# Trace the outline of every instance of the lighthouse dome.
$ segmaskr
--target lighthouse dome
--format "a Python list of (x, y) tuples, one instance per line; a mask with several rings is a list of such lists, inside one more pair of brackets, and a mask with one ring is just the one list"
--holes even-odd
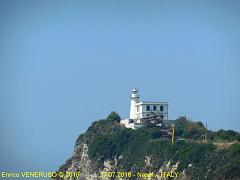
[(135, 87), (132, 91), (131, 98), (139, 98), (138, 91), (137, 87), (136, 89)]

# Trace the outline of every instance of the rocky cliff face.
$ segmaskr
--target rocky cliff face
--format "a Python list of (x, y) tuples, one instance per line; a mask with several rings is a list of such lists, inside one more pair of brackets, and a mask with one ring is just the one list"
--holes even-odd
[[(67, 172), (80, 172), (79, 180), (80, 179), (87, 179), (92, 180), (97, 179), (97, 174), (96, 174), (91, 166), (91, 161), (88, 156), (88, 145), (83, 143), (77, 146), (76, 147), (73, 156), (67, 161), (66, 166), (63, 166), (64, 169), (61, 169), (60, 167), (60, 171)], [(69, 178), (64, 178), (67, 179), (71, 179)]]
[[(93, 162), (89, 159), (88, 152), (88, 145), (83, 143), (76, 146), (73, 156), (68, 160), (66, 162), (64, 165), (60, 167), (59, 172), (80, 172), (80, 176), (75, 179), (83, 180), (87, 179), (88, 180), (109, 179), (113, 179), (110, 177), (106, 177), (111, 175), (101, 175), (101, 172), (120, 172), (125, 173), (118, 167), (119, 161), (124, 157), (120, 156), (118, 159), (116, 158), (113, 160), (105, 160), (103, 161), (103, 165), (101, 169), (97, 169)], [(172, 176), (176, 179), (181, 180), (185, 180), (189, 179), (183, 172), (181, 173), (177, 172), (177, 169), (179, 162), (176, 163), (171, 165), (171, 161), (167, 161), (169, 162), (165, 162), (161, 167), (160, 166), (157, 172), (149, 172), (145, 171), (137, 172), (140, 174), (134, 179), (149, 179), (156, 180), (167, 179)], [(145, 156), (144, 159), (144, 165), (141, 169), (145, 170), (152, 166), (151, 161), (151, 157)], [(115, 179), (123, 180), (124, 179), (131, 179), (124, 176), (126, 175), (121, 175), (124, 177), (115, 177)], [(65, 177), (62, 179), (73, 179), (75, 178), (69, 177)], [(101, 178), (100, 176), (106, 176)], [(166, 174), (168, 173), (173, 173), (171, 174)]]
[[(170, 179), (184, 180), (193, 179), (240, 179), (239, 165), (240, 161), (240, 145), (236, 142), (229, 145), (224, 148), (219, 148), (212, 143), (203, 142), (192, 139), (186, 140), (180, 137), (173, 145), (170, 140), (162, 138), (161, 131), (157, 128), (144, 128), (137, 130), (132, 130), (121, 127), (118, 121), (109, 119), (94, 122), (85, 133), (80, 135), (77, 139), (73, 155), (59, 168), (58, 172), (65, 172), (64, 177), (57, 177), (54, 179), (85, 179), (89, 180), (106, 179), (153, 179), (151, 180)], [(70, 172), (76, 172), (81, 174), (71, 174), (67, 174)]]

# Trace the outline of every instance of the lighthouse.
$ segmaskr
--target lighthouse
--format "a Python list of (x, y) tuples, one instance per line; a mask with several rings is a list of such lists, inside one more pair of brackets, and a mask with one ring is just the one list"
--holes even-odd
[(147, 118), (152, 116), (150, 115), (156, 114), (160, 116), (162, 120), (166, 121), (167, 119), (168, 121), (168, 102), (160, 102), (144, 101), (140, 101), (139, 93), (137, 88), (135, 88), (131, 91), (130, 102), (130, 113), (129, 118), (121, 120), (120, 123), (121, 124), (128, 128), (135, 129), (139, 128), (144, 126), (144, 122), (146, 119)]
[(137, 119), (137, 103), (139, 103), (139, 97), (138, 90), (139, 89), (135, 88), (132, 90), (131, 97), (130, 112), (130, 119)]

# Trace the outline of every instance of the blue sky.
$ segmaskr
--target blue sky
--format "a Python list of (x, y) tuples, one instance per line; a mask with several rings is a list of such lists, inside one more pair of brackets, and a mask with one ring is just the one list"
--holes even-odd
[(240, 102), (240, 86), (239, 82), (240, 72), (240, 5), (238, 1), (140, 1), (130, 0), (94, 1), (4, 1), (0, 3), (0, 80), (1, 84), (0, 95), (0, 139), (1, 143), (0, 164), (0, 170), (56, 170), (71, 155), (75, 141), (78, 135), (86, 130), (93, 121), (107, 116), (111, 111), (115, 110), (124, 118), (128, 117), (130, 90), (138, 86), (142, 100), (169, 101), (169, 118), (174, 119), (185, 114), (190, 119), (207, 123), (211, 130), (226, 129), (240, 130), (239, 112)]

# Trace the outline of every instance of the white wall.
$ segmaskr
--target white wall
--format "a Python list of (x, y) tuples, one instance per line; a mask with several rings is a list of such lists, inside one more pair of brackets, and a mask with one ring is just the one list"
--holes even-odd
[[(153, 106), (156, 106), (156, 112), (159, 112), (163, 114), (164, 115), (164, 119), (167, 119), (168, 113), (168, 105), (166, 104), (160, 104), (162, 105), (156, 104), (142, 104), (138, 105), (139, 107), (139, 112), (137, 113), (139, 118), (146, 117), (147, 115), (148, 114), (155, 111), (153, 111)], [(150, 111), (147, 111), (147, 106), (150, 106)], [(163, 106), (163, 111), (160, 111), (160, 106)]]

